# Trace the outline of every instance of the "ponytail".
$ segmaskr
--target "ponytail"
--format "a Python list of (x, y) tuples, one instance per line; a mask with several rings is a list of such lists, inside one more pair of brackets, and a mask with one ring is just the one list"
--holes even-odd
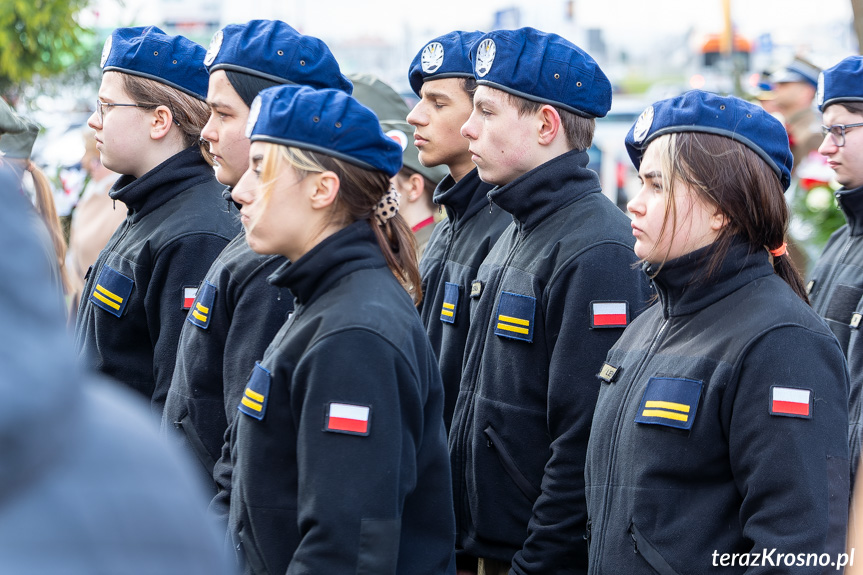
[(809, 305), (810, 302), (804, 286), (802, 277), (799, 271), (787, 253), (780, 256), (775, 256), (771, 255), (773, 262), (773, 268), (775, 273), (784, 280), (801, 299)]
[(397, 213), (380, 225), (374, 215), (369, 221), (379, 245), (390, 269), (412, 297), (416, 306), (422, 301), (421, 279), (418, 267), (415, 238), (408, 224), (400, 214)]

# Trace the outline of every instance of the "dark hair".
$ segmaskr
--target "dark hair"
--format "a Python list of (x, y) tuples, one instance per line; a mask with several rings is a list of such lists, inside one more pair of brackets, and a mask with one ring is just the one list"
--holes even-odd
[(332, 171), (339, 177), (340, 187), (334, 204), (333, 217), (338, 223), (346, 225), (357, 221), (366, 220), (374, 232), (378, 244), (390, 269), (418, 305), (422, 299), (421, 279), (419, 274), (414, 235), (403, 217), (398, 212), (381, 226), (376, 217), (376, 207), (392, 185), (390, 179), (385, 173), (375, 170), (368, 170), (324, 154), (276, 144), (268, 144), (268, 149), (264, 156), (262, 175), (265, 181), (273, 180), (279, 167), (279, 160), (284, 159), (297, 173), (301, 178), (313, 173)]
[[(586, 118), (555, 106), (551, 106), (558, 112), (569, 147), (573, 150), (587, 150), (592, 144), (595, 128), (595, 120), (591, 118)], [(508, 98), (510, 104), (517, 108), (520, 117), (538, 112), (545, 104), (517, 96), (504, 92)]]
[(473, 102), (475, 93), (478, 87), (478, 85), (475, 78), (471, 77), (466, 78), (461, 78), (460, 84), (462, 88), (468, 95), (472, 104)]
[(848, 112), (859, 115), (863, 115), (863, 103), (853, 102), (840, 102), (832, 105), (836, 105), (844, 107)]
[(140, 106), (147, 109), (154, 109), (160, 106), (166, 106), (171, 110), (174, 121), (183, 134), (184, 146), (189, 147), (197, 143), (206, 159), (211, 163), (212, 157), (209, 151), (209, 145), (200, 139), (201, 132), (209, 118), (210, 112), (206, 103), (198, 99), (158, 81), (129, 74), (121, 73), (123, 77), (124, 89), (133, 101)]
[[(712, 255), (707, 264), (704, 279), (709, 278), (722, 264), (735, 237), (746, 239), (752, 253), (764, 249), (771, 250), (779, 248), (785, 243), (790, 215), (784, 195), (784, 190), (776, 173), (749, 147), (723, 136), (705, 133), (683, 132), (662, 136), (653, 142), (660, 146), (663, 187), (670, 191), (667, 195), (668, 210), (659, 237), (665, 233), (671, 217), (671, 230), (675, 229), (677, 216), (673, 203), (674, 183), (680, 180), (708, 204), (715, 207), (725, 216), (726, 224), (719, 232)], [(801, 276), (788, 255), (773, 258), (774, 271), (785, 281), (800, 298), (809, 304)]]
[(279, 85), (279, 83), (246, 73), (230, 70), (225, 70), (228, 81), (247, 106), (250, 107), (255, 98), (259, 92), (269, 87)]

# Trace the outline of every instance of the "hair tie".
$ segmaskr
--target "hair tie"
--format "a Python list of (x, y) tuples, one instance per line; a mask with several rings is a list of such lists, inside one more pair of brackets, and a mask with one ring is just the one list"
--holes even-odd
[(375, 210), (375, 216), (380, 226), (382, 226), (398, 212), (400, 197), (399, 193), (392, 183), (388, 191), (378, 203)]
[(784, 242), (780, 247), (772, 250), (768, 250), (771, 255), (775, 257), (780, 257), (786, 254), (787, 250), (787, 242)]

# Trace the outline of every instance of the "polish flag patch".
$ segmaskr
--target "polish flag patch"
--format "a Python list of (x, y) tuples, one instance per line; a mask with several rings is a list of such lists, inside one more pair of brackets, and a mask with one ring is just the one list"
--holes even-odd
[(591, 321), (591, 328), (623, 328), (627, 326), (629, 317), (628, 312), (628, 302), (624, 301), (595, 301), (590, 303)]
[(183, 287), (183, 309), (187, 310), (191, 309), (197, 296), (198, 288), (196, 287)]
[(774, 386), (771, 388), (770, 415), (793, 417), (811, 419), (812, 417), (812, 391), (807, 389), (790, 388)]
[(326, 405), (325, 414), (325, 422), (324, 431), (365, 436), (369, 435), (370, 427), (370, 406), (365, 406), (333, 402)]

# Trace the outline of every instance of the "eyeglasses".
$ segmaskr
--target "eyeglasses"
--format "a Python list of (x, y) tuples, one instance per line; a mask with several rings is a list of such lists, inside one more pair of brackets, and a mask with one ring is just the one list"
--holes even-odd
[(845, 132), (849, 129), (863, 126), (863, 123), (857, 123), (853, 124), (839, 124), (828, 126), (821, 125), (822, 135), (826, 137), (830, 133), (833, 143), (838, 147), (843, 147), (845, 144)]
[(111, 103), (107, 103), (97, 99), (96, 102), (96, 111), (97, 117), (100, 123), (103, 121), (103, 115), (104, 113), (103, 108), (118, 107), (134, 107), (145, 108), (149, 107), (137, 104), (129, 104)]

